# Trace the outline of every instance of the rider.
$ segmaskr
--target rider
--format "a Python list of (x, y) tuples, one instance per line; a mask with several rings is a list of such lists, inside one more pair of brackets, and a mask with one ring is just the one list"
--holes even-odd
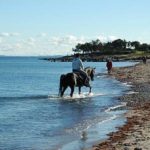
[(77, 54), (75, 54), (75, 56), (72, 62), (72, 69), (74, 73), (79, 72), (81, 76), (82, 76), (84, 81), (84, 85), (89, 85), (89, 78), (87, 74), (84, 70), (84, 67), (81, 58), (80, 60), (80, 56), (77, 52)]

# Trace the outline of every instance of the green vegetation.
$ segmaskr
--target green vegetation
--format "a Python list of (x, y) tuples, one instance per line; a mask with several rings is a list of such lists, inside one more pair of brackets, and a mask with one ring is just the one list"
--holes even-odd
[[(134, 60), (138, 60), (142, 59), (143, 56), (146, 56), (149, 60), (150, 58), (150, 45), (145, 43), (141, 44), (140, 42), (136, 41), (128, 41), (120, 39), (118, 39), (111, 42), (102, 43), (100, 40), (90, 41), (92, 42), (87, 42), (83, 44), (79, 43), (72, 49), (74, 53), (78, 53), (82, 54), (80, 56), (83, 61), (107, 61), (105, 60), (109, 57), (111, 57), (113, 61), (117, 61)], [(69, 55), (71, 56), (65, 56), (57, 58), (49, 58), (45, 60), (54, 61), (72, 61), (73, 57), (73, 55)]]
[(89, 43), (87, 42), (83, 44), (78, 43), (72, 50), (76, 53), (89, 54), (94, 53), (104, 55), (108, 55), (125, 54), (129, 54), (134, 53), (134, 54), (142, 52), (141, 53), (141, 54), (146, 53), (150, 53), (150, 45), (145, 43), (141, 44), (140, 42), (136, 41), (128, 41), (120, 39), (115, 40), (111, 42), (102, 43), (101, 41), (97, 39), (97, 40), (89, 42)]

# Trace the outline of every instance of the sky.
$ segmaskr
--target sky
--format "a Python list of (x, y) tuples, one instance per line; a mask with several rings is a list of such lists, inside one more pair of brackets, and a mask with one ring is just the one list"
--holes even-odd
[(142, 43), (146, 43), (150, 44), (150, 0), (0, 0), (0, 55), (15, 56), (36, 56), (59, 55), (67, 55), (73, 53), (72, 50), (78, 43), (83, 43), (98, 39), (102, 42), (112, 41), (119, 38), (124, 39), (128, 41), (139, 41)]

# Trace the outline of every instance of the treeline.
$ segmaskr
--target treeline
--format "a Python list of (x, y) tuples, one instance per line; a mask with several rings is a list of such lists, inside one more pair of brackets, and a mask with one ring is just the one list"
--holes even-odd
[(142, 51), (147, 53), (148, 52), (149, 54), (150, 50), (150, 45), (146, 43), (141, 43), (138, 41), (128, 41), (120, 39), (117, 39), (111, 42), (102, 43), (101, 41), (97, 39), (97, 40), (94, 41), (94, 40), (90, 42), (87, 42), (83, 44), (78, 43), (75, 47), (75, 48), (71, 49), (76, 53), (77, 52), (85, 54), (92, 53), (109, 54), (111, 55), (116, 54), (126, 54), (133, 53), (137, 51)]

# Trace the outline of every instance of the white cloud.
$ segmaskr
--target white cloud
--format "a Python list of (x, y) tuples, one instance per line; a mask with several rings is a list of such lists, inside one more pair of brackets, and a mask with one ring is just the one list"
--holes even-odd
[[(13, 45), (9, 44), (1, 44), (0, 48), (0, 52), (7, 53), (12, 52), (13, 52), (14, 48), (13, 50)], [(1, 53), (0, 54), (1, 56)]]
[(107, 37), (105, 37), (101, 35), (96, 38), (98, 39), (102, 42), (106, 42), (107, 41)]
[(35, 45), (36, 41), (36, 39), (31, 37), (26, 40), (26, 44), (31, 45)]
[(38, 34), (37, 33), (36, 38), (44, 38), (48, 37), (48, 34), (44, 32)]
[(23, 46), (19, 43), (15, 43), (14, 46), (15, 49), (21, 49), (22, 47)]
[(119, 39), (115, 36), (108, 36), (108, 41), (115, 41), (113, 40)]
[(47, 35), (47, 33), (40, 33), (41, 38), (42, 37), (46, 37)]
[(12, 37), (20, 35), (20, 33), (14, 32), (15, 33), (2, 32), (1, 34), (0, 32), (0, 37)]
[(13, 33), (9, 33), (9, 36), (19, 36), (21, 34), (19, 33), (15, 32)]
[[(49, 37), (46, 33), (40, 34), (37, 37), (36, 35), (31, 37), (20, 36), (18, 37), (19, 34), (15, 33), (1, 33), (0, 36), (0, 55), (57, 55), (59, 54), (64, 55), (73, 53), (71, 49), (77, 45), (75, 44), (89, 42), (98, 38), (99, 40), (100, 38), (101, 42), (112, 40), (113, 40), (117, 37), (113, 36), (111, 36), (105, 37), (107, 36), (90, 37), (85, 37), (83, 36), (79, 37), (72, 35), (68, 35), (60, 37), (59, 36), (55, 37)], [(11, 36), (13, 38), (8, 38)], [(5, 41), (4, 39), (5, 36)], [(13, 37), (14, 35), (14, 39)]]
[(59, 37), (51, 37), (49, 41), (50, 43), (58, 46), (59, 45), (74, 46), (78, 43), (82, 43), (86, 42), (86, 38), (82, 37), (78, 37), (71, 35), (67, 35), (69, 36)]
[(0, 36), (0, 43), (2, 43), (2, 38)]
[(9, 33), (0, 33), (0, 37), (8, 37), (9, 35)]
[(116, 36), (106, 36), (100, 35), (96, 38), (98, 39), (102, 42), (106, 42), (111, 41), (118, 39)]

